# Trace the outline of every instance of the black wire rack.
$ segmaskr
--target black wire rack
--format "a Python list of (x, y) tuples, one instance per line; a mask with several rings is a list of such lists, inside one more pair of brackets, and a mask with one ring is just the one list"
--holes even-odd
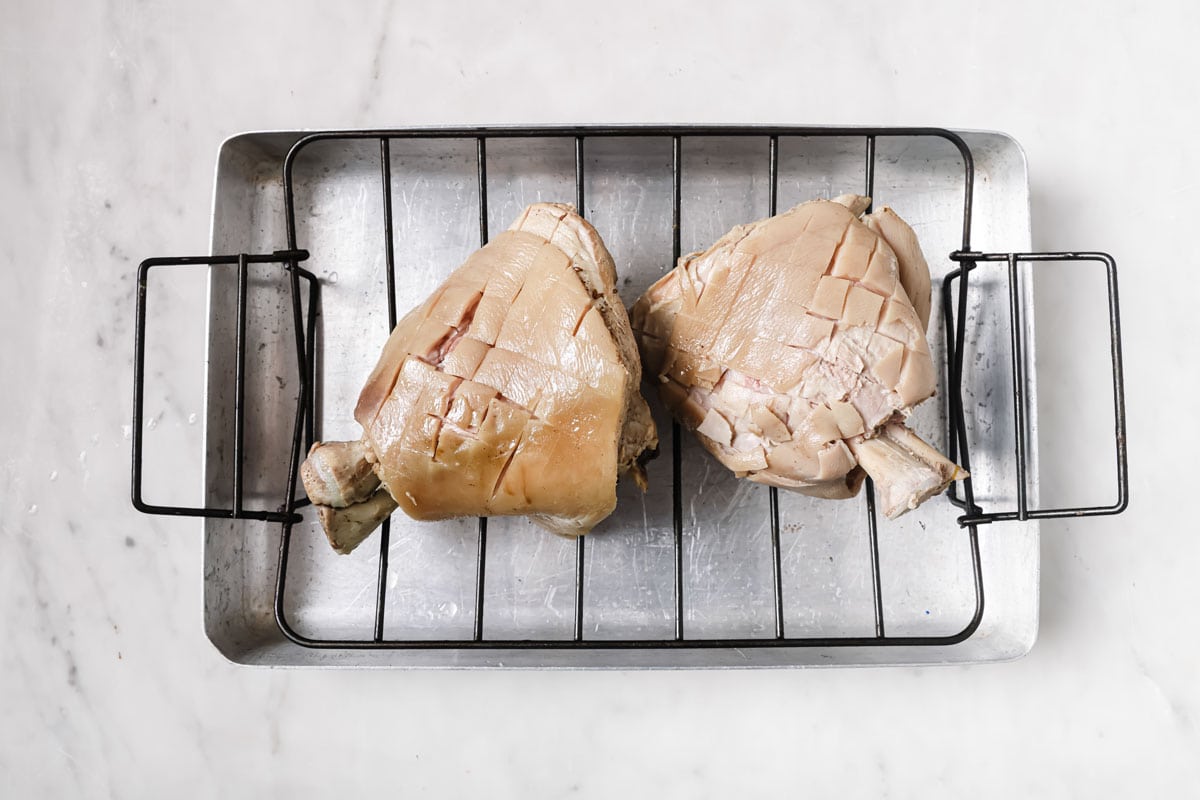
[[(329, 649), (618, 649), (939, 646), (961, 643), (975, 632), (983, 617), (985, 597), (978, 536), (978, 526), (1001, 521), (1116, 514), (1128, 505), (1128, 486), (1120, 322), (1115, 261), (1100, 252), (984, 253), (971, 249), (974, 160), (968, 144), (953, 131), (937, 128), (623, 126), (615, 127), (483, 128), (334, 131), (306, 134), (292, 145), (283, 163), (287, 248), (270, 253), (147, 259), (139, 267), (135, 335), (132, 500), (138, 510), (151, 514), (254, 520), (281, 524), (274, 611), (280, 632), (301, 647)], [(413, 640), (387, 639), (384, 634), (390, 529), (386, 521), (378, 537), (379, 556), (373, 637), (362, 639), (328, 639), (303, 636), (290, 623), (284, 600), (293, 530), (309, 500), (296, 496), (300, 457), (314, 439), (314, 386), (316, 382), (316, 319), (320, 305), (320, 281), (300, 265), (309, 255), (297, 242), (293, 171), (298, 155), (315, 142), (333, 140), (376, 140), (379, 146), (388, 321), (391, 328), (397, 321), (390, 148), (392, 140), (422, 138), (474, 141), (476, 151), (480, 245), (488, 241), (487, 143), (494, 138), (573, 139), (576, 208), (585, 210), (585, 153), (588, 139), (606, 137), (666, 137), (672, 143), (672, 263), (680, 257), (681, 163), (686, 139), (703, 136), (764, 137), (768, 140), (769, 212), (777, 213), (780, 137), (858, 137), (863, 141), (866, 196), (874, 196), (877, 140), (888, 137), (935, 137), (950, 142), (962, 156), (963, 188), (961, 247), (948, 256), (958, 265), (941, 283), (942, 313), (946, 327), (950, 457), (970, 471), (967, 417), (962, 399), (968, 288), (972, 272), (998, 264), (1007, 266), (1016, 462), (1017, 509), (985, 510), (976, 501), (970, 477), (948, 490), (949, 500), (964, 511), (957, 520), (968, 536), (975, 598), (973, 614), (962, 630), (946, 636), (895, 636), (885, 631), (874, 488), (869, 478), (865, 485), (875, 635), (788, 637), (784, 625), (778, 489), (768, 490), (775, 620), (773, 638), (686, 638), (684, 627), (684, 582), (680, 428), (672, 424), (672, 442), (675, 630), (672, 638), (605, 640), (583, 638), (585, 538), (577, 539), (573, 637), (569, 639), (492, 639), (484, 636), (484, 582), (487, 566), (487, 518), (478, 519), (474, 630), (470, 639)], [(142, 488), (147, 282), (151, 269), (200, 265), (238, 269), (232, 505), (228, 508), (164, 506), (144, 502)], [(1117, 498), (1111, 505), (1041, 509), (1029, 507), (1025, 378), (1026, 350), (1022, 335), (1021, 263), (1094, 262), (1106, 271), (1116, 449)], [(243, 502), (244, 416), (247, 275), (250, 264), (278, 264), (289, 278), (299, 384), (296, 400), (286, 487), (279, 492), (284, 499), (277, 509), (246, 509)]]

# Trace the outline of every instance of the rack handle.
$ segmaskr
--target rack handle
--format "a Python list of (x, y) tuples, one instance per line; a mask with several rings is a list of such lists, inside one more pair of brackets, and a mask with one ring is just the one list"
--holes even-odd
[[(1012, 391), (1015, 425), (1015, 446), (1017, 457), (1017, 509), (986, 511), (975, 502), (970, 477), (963, 481), (963, 495), (959, 497), (957, 485), (947, 490), (951, 501), (967, 512), (958, 518), (959, 525), (964, 527), (1002, 521), (1111, 515), (1121, 513), (1128, 505), (1128, 474), (1122, 348), (1116, 262), (1110, 254), (1092, 251), (1005, 253), (985, 253), (959, 250), (949, 257), (961, 266), (947, 275), (943, 283), (943, 311), (947, 326), (948, 357), (950, 368), (950, 455), (970, 470), (965, 413), (962, 400), (962, 367), (965, 333), (966, 291), (970, 273), (982, 264), (999, 262), (1007, 265), (1013, 386)], [(1030, 508), (1028, 504), (1025, 375), (1026, 353), (1023, 336), (1019, 265), (1023, 262), (1094, 262), (1102, 265), (1106, 272), (1116, 449), (1117, 499), (1109, 505), (1048, 508)], [(956, 280), (959, 285), (956, 293), (951, 286)]]
[[(247, 316), (246, 300), (249, 264), (276, 263), (309, 282), (309, 339), (315, 318), (317, 278), (297, 265), (310, 255), (305, 249), (288, 249), (266, 254), (248, 254), (149, 258), (141, 262), (138, 269), (135, 326), (134, 391), (133, 399), (131, 501), (136, 509), (146, 514), (229, 519), (248, 519), (275, 522), (297, 521), (299, 517), (295, 513), (247, 509), (243, 505), (244, 393), (245, 347)], [(153, 268), (205, 266), (237, 266), (238, 273), (237, 331), (235, 393), (235, 434), (232, 508), (171, 506), (148, 503), (143, 497), (142, 481), (145, 377), (145, 352), (148, 278)], [(306, 359), (302, 357), (300, 367), (302, 377), (297, 410), (297, 435), (306, 416), (311, 417), (311, 394), (308, 390)], [(298, 327), (296, 332), (299, 352), (303, 357), (305, 332)], [(300, 304), (297, 294), (292, 302)], [(286, 488), (280, 493), (286, 497)]]

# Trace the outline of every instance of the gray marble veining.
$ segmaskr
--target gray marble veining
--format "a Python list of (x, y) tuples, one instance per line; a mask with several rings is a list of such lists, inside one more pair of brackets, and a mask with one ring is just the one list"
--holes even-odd
[[(372, 2), (336, 9), (276, 0), (250, 4), (133, 0), (9, 0), (0, 9), (0, 670), (0, 794), (6, 797), (271, 796), (380, 792), (450, 796), (645, 795), (673, 797), (784, 794), (801, 782), (815, 796), (1189, 795), (1200, 782), (1200, 701), (1192, 592), (1200, 545), (1186, 499), (1198, 436), (1182, 407), (1200, 391), (1193, 349), (1187, 204), (1200, 163), (1194, 143), (1197, 6), (1179, 2), (1148, 6), (1038, 3), (818, 4), (764, 3), (751, 10), (637, 3), (480, 5)], [(1031, 655), (1015, 663), (977, 668), (607, 674), (250, 670), (223, 662), (202, 631), (200, 523), (137, 516), (128, 503), (133, 268), (144, 256), (207, 251), (213, 164), (218, 143), (238, 130), (421, 124), (691, 121), (922, 124), (1009, 131), (1028, 149), (1035, 248), (1104, 248), (1121, 262), (1130, 421), (1132, 508), (1121, 517), (1044, 525), (1041, 636)], [(1103, 429), (1102, 406), (1078, 388), (1096, 364), (1065, 345), (1079, 316), (1073, 285), (1049, 281), (1040, 299), (1041, 355), (1056, 365), (1055, 385), (1039, 405), (1043, 432)], [(164, 351), (161, 382), (147, 400), (168, 465), (156, 473), (154, 490), (191, 498), (200, 488), (200, 376), (175, 367)], [(1070, 491), (1089, 490), (1088, 436), (1073, 437), (1060, 482)], [(189, 324), (204, 312), (184, 293), (164, 299), (160, 312)]]

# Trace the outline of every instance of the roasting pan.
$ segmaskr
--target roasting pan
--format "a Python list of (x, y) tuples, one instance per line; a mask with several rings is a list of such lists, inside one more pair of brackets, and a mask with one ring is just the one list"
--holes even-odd
[[(1105, 253), (1030, 253), (1029, 185), (1024, 154), (1006, 134), (930, 128), (677, 127), (441, 129), (244, 133), (222, 143), (216, 168), (211, 257), (147, 259), (139, 270), (135, 372), (133, 502), (143, 512), (204, 517), (204, 628), (217, 649), (233, 662), (259, 665), (453, 667), (707, 667), (955, 663), (1014, 659), (1032, 648), (1039, 623), (1039, 518), (1118, 513), (1128, 501), (1115, 263)], [(617, 264), (627, 306), (683, 253), (705, 247), (730, 228), (809, 199), (863, 192), (896, 209), (916, 230), (933, 273), (935, 315), (929, 343), (942, 372), (937, 395), (916, 410), (910, 427), (970, 468), (971, 481), (893, 522), (876, 515), (871, 492), (850, 501), (823, 501), (736, 480), (672, 422), (650, 391), (662, 442), (645, 495), (623, 481), (615, 514), (582, 540), (559, 539), (519, 517), (418, 524), (397, 511), (387, 527), (347, 557), (332, 553), (296, 480), (297, 465), (312, 439), (357, 439), (352, 407), (395, 318), (419, 302), (474, 249), (534, 201), (573, 201), (602, 234)], [(1117, 497), (1111, 504), (1040, 509), (1038, 400), (1033, 287), (1044, 261), (1092, 263), (1106, 281), (1113, 381)], [(205, 396), (202, 506), (161, 506), (143, 495), (143, 446), (153, 427), (145, 408), (147, 321), (159, 313), (149, 281), (185, 270), (206, 272)]]

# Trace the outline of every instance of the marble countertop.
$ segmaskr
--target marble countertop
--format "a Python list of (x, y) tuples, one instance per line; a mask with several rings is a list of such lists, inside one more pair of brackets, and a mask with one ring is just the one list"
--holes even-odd
[[(1198, 6), (1182, 2), (1099, 8), (1090, 3), (923, 4), (919, 16), (893, 1), (813, 6), (771, 1), (731, 15), (685, 3), (509, 4), (465, 10), (461, 4), (367, 2), (336, 10), (282, 0), (252, 3), (18, 0), (6, 4), (0, 31), (0, 376), (0, 689), (0, 794), (7, 796), (270, 796), (369, 791), (446, 796), (703, 796), (790, 793), (799, 785), (818, 796), (1182, 795), (1200, 785), (1200, 650), (1190, 609), (1200, 544), (1186, 489), (1200, 437), (1186, 412), (1200, 390), (1188, 313), (1193, 270), (1180, 219), (1200, 168), (1195, 139)], [(230, 666), (202, 631), (200, 523), (137, 515), (128, 501), (134, 268), (144, 256), (207, 252), (214, 152), (226, 135), (250, 129), (620, 121), (917, 124), (1004, 130), (1022, 142), (1029, 158), (1036, 249), (1107, 249), (1121, 262), (1132, 503), (1122, 516), (1044, 524), (1040, 639), (1030, 655), (1015, 663), (955, 668), (607, 673), (264, 670)], [(1064, 396), (1043, 417), (1043, 430), (1075, 431), (1104, 398), (1071, 395), (1086, 364), (1040, 340)], [(183, 422), (171, 435), (180, 450), (178, 471), (159, 480), (198, 486), (188, 464), (200, 447), (200, 428)], [(195, 381), (174, 367), (157, 376), (169, 383)], [(1052, 298), (1071, 319), (1070, 294)]]

